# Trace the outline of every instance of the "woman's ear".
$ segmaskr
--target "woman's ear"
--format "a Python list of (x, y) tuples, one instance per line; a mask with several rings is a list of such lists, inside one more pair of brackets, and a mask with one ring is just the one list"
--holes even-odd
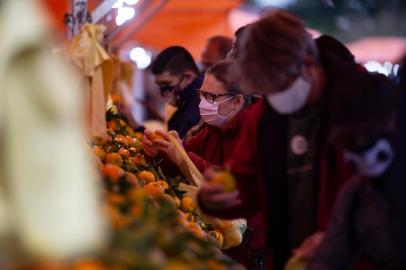
[(234, 100), (234, 105), (233, 110), (236, 111), (240, 110), (243, 106), (244, 108), (245, 103), (245, 99), (243, 95), (239, 94), (238, 96), (237, 94), (235, 101)]
[(316, 60), (313, 56), (307, 55), (304, 60), (304, 64), (302, 68), (302, 74), (307, 80), (311, 80), (315, 73), (317, 64)]

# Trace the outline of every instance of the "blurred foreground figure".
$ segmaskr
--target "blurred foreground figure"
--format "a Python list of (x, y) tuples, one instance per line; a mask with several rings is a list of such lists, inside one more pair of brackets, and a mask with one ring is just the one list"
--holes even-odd
[(21, 263), (26, 259), (65, 259), (82, 253), (91, 251), (103, 243), (104, 224), (98, 208), (97, 180), (92, 170), (91, 161), (84, 148), (85, 138), (82, 126), (83, 115), (81, 102), (83, 99), (79, 92), (79, 80), (57, 56), (51, 54), (51, 36), (43, 20), (46, 16), (39, 7), (37, 1), (10, 0), (1, 2), (0, 11), (0, 48), (2, 55), (0, 62), (0, 149), (0, 269), (9, 261)]
[(406, 170), (405, 166), (406, 162), (406, 144), (405, 140), (406, 136), (406, 57), (404, 57), (400, 70), (399, 95), (400, 99), (399, 106), (399, 111), (397, 117), (397, 131), (395, 143), (396, 154), (394, 158), (394, 176), (389, 186), (389, 194), (396, 213), (400, 220), (400, 224), (398, 229), (397, 242), (399, 248), (401, 261), (401, 269), (406, 269), (406, 214), (406, 181), (405, 183)]
[(226, 59), (227, 55), (232, 48), (233, 42), (234, 41), (230, 38), (225, 36), (212, 36), (207, 42), (205, 47), (202, 52), (201, 59), (201, 61), (204, 67), (204, 70), (208, 70), (207, 69), (215, 64), (220, 61)]
[[(349, 269), (359, 259), (365, 259), (356, 269), (399, 269), (399, 262), (398, 249), (395, 243), (397, 236), (398, 219), (396, 215), (388, 188), (393, 179), (393, 160), (395, 155), (393, 144), (395, 107), (396, 93), (395, 88), (387, 91), (381, 91), (371, 88), (363, 92), (363, 96), (351, 103), (344, 103), (342, 110), (331, 116), (334, 131), (332, 141), (337, 147), (343, 150), (345, 161), (350, 164), (354, 173), (341, 190), (338, 196), (331, 222), (321, 243), (312, 253), (309, 257), (309, 269), (314, 270), (333, 269)], [(344, 112), (358, 110), (359, 114), (349, 115)], [(308, 257), (304, 253), (304, 258)]]

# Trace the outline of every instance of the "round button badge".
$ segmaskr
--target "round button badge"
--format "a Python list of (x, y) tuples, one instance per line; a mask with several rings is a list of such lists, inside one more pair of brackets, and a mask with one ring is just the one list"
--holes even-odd
[(305, 154), (308, 150), (308, 143), (305, 137), (301, 135), (297, 135), (293, 137), (290, 144), (291, 150), (295, 155), (301, 155)]

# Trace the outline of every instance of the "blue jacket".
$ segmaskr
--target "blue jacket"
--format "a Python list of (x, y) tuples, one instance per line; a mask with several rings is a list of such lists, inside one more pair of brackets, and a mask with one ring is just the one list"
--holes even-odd
[(181, 92), (181, 100), (182, 102), (178, 109), (174, 114), (169, 121), (168, 125), (168, 129), (177, 131), (180, 137), (183, 138), (190, 129), (197, 124), (200, 120), (200, 114), (199, 107), (200, 99), (198, 95), (197, 96), (197, 91), (201, 86), (203, 82), (203, 75), (200, 75), (189, 85)]

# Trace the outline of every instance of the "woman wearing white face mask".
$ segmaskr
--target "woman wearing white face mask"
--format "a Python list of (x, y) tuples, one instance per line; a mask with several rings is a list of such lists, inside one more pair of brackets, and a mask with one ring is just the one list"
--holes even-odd
[[(217, 64), (207, 70), (202, 86), (198, 93), (201, 100), (199, 106), (202, 119), (206, 125), (199, 133), (183, 143), (184, 148), (195, 165), (202, 172), (213, 165), (218, 166), (223, 166), (232, 155), (240, 136), (243, 125), (250, 107), (250, 98), (241, 94), (239, 86), (233, 78), (232, 73), (233, 61), (224, 61)], [(241, 246), (227, 250), (226, 253), (234, 259), (252, 269), (257, 266), (263, 244), (263, 238), (258, 228), (259, 220), (259, 215), (255, 215), (252, 219), (248, 220), (248, 226), (251, 230), (247, 233), (252, 235), (249, 240), (250, 248), (245, 240)], [(156, 156), (160, 152), (168, 157), (178, 167), (182, 167), (182, 159), (169, 141), (168, 134), (157, 131), (165, 139), (159, 140), (160, 139), (152, 140), (151, 131), (146, 129), (143, 144), (144, 152), (151, 156)], [(171, 131), (170, 133), (176, 134), (176, 132)]]
[[(212, 165), (221, 166), (228, 160), (231, 155), (243, 124), (251, 101), (250, 97), (242, 94), (232, 75), (232, 61), (225, 61), (217, 64), (207, 70), (202, 87), (196, 92), (200, 97), (200, 105), (199, 103), (200, 114), (206, 126), (199, 133), (183, 143), (185, 149), (189, 156), (200, 171), (203, 172)], [(155, 156), (160, 152), (164, 153), (176, 166), (181, 166), (182, 159), (176, 153), (169, 141), (168, 134), (158, 131), (158, 133), (165, 139), (152, 141), (150, 130), (146, 130), (143, 145), (145, 153), (150, 156)], [(177, 136), (176, 132), (171, 131), (175, 136)]]

